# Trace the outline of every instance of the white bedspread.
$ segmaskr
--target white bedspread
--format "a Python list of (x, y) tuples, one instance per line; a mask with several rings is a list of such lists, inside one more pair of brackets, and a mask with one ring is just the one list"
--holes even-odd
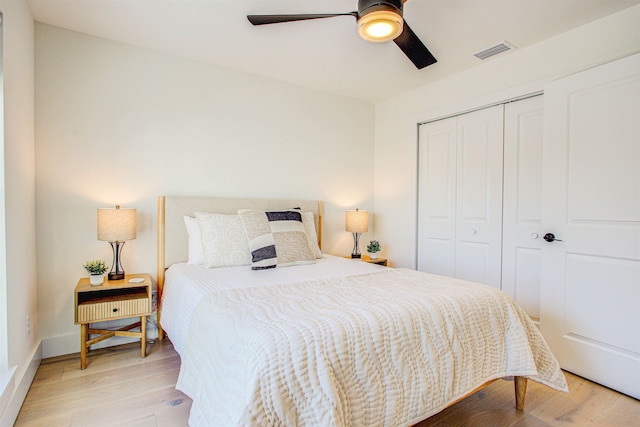
[(166, 272), (164, 290), (162, 300), (162, 326), (169, 336), (177, 352), (182, 354), (189, 330), (190, 321), (200, 300), (210, 294), (237, 288), (244, 288), (260, 286), (268, 286), (334, 277), (343, 277), (379, 271), (385, 267), (364, 262), (329, 255), (325, 255), (314, 264), (260, 271), (251, 270), (250, 266), (240, 266), (236, 267), (207, 269), (202, 266), (182, 263), (172, 265)]
[(222, 291), (203, 298), (197, 307), (182, 356), (182, 364), (177, 387), (193, 399), (189, 423), (193, 426), (279, 425), (284, 426), (375, 426), (380, 425), (397, 426), (415, 423), (441, 410), (448, 404), (491, 379), (515, 375), (526, 376), (556, 389), (566, 391), (566, 382), (555, 359), (536, 328), (525, 313), (503, 293), (490, 287), (410, 270), (384, 269), (378, 273), (297, 283)]

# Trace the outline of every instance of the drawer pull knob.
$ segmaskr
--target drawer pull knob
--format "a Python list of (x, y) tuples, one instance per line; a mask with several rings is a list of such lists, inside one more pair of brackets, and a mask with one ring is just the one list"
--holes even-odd
[(113, 308), (112, 312), (113, 311), (115, 314), (118, 310), (118, 308)]

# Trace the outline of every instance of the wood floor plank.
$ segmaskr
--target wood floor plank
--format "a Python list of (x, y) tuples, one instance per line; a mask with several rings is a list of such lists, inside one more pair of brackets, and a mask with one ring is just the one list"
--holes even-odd
[[(121, 423), (117, 424), (108, 424), (113, 426), (122, 427), (157, 427), (157, 420), (154, 414), (143, 418)], [(72, 427), (81, 427), (96, 426), (95, 419), (92, 424), (72, 424)], [(100, 424), (101, 426), (106, 424)]]
[[(88, 368), (84, 370), (78, 369), (80, 361), (76, 358), (74, 363), (65, 363), (64, 374), (63, 372), (64, 379), (71, 378), (80, 377), (113, 370), (114, 368), (122, 369), (145, 364), (152, 361), (163, 360), (168, 357), (175, 357), (176, 353), (172, 348), (166, 349), (161, 346), (155, 346), (151, 343), (148, 344), (148, 353), (146, 358), (139, 357), (139, 345), (135, 343), (126, 345), (106, 348), (95, 351), (89, 353), (88, 360)], [(120, 347), (126, 348), (120, 351)]]
[(593, 425), (594, 420), (613, 403), (620, 394), (604, 387), (600, 386), (594, 387), (594, 383), (574, 375), (567, 375), (570, 392), (569, 394), (559, 394), (555, 396), (551, 396), (544, 408), (539, 411), (534, 409), (530, 412), (541, 419), (556, 426), (564, 426), (577, 425), (586, 426)]
[[(139, 358), (139, 343), (134, 343), (91, 352), (87, 369), (79, 370), (79, 354), (62, 356), (43, 360), (14, 426), (21, 427), (90, 427), (101, 426), (187, 427), (191, 400), (175, 388), (181, 360), (168, 339), (161, 343), (150, 344), (147, 358)], [(570, 393), (559, 392), (529, 380), (524, 412), (515, 410), (513, 381), (500, 380), (415, 426), (418, 427), (494, 426), (507, 427), (605, 426), (640, 427), (640, 401), (621, 394), (566, 372)]]
[(619, 395), (617, 400), (598, 416), (594, 420), (594, 425), (623, 426), (636, 427), (640, 426), (640, 405), (638, 401), (628, 396), (623, 395)]
[(46, 417), (53, 413), (57, 414), (72, 415), (81, 409), (98, 411), (105, 407), (125, 399), (136, 400), (150, 390), (174, 388), (177, 377), (176, 372), (163, 372), (158, 370), (146, 377), (141, 381), (137, 378), (132, 381), (126, 381), (110, 384), (106, 386), (94, 387), (89, 383), (75, 388), (54, 388), (50, 393), (37, 395), (33, 395), (34, 402), (25, 401), (24, 411), (26, 419), (41, 418)]
[[(183, 420), (181, 425), (186, 425), (185, 413), (187, 416), (191, 401), (186, 402), (185, 396), (172, 386), (139, 395), (135, 399), (127, 398), (112, 401), (100, 406), (100, 411), (110, 416), (101, 418), (101, 427), (128, 425), (132, 423), (132, 419), (141, 420), (153, 419), (156, 426), (158, 418), (169, 417)], [(72, 426), (94, 426), (96, 419), (95, 408), (82, 408), (73, 415)], [(174, 404), (178, 400), (181, 404)]]

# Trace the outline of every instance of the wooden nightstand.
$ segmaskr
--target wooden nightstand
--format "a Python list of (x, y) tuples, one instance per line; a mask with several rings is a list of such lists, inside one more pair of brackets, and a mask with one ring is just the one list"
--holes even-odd
[[(387, 266), (387, 259), (385, 258), (381, 258), (379, 257), (375, 259), (371, 259), (370, 256), (366, 255), (361, 255), (360, 261), (385, 266)], [(345, 258), (357, 260), (357, 258), (351, 258), (351, 256), (345, 256)]]
[(370, 256), (366, 255), (361, 255), (361, 260), (365, 262), (376, 264), (384, 266), (387, 266), (387, 260), (388, 259), (379, 257), (375, 259), (371, 259)]
[[(146, 357), (146, 324), (147, 318), (152, 312), (152, 280), (148, 274), (131, 274), (125, 276), (125, 279), (112, 281), (105, 280), (101, 286), (91, 286), (88, 278), (80, 279), (75, 289), (75, 324), (81, 324), (81, 369), (85, 369), (87, 365), (87, 354), (90, 346), (113, 336), (123, 336), (139, 338), (141, 345), (141, 357)], [(140, 321), (115, 330), (89, 328), (90, 323), (134, 317), (140, 317)], [(134, 278), (142, 278), (143, 282), (135, 283), (128, 282)], [(140, 326), (140, 332), (134, 332), (130, 330)], [(89, 335), (99, 335), (91, 340)]]

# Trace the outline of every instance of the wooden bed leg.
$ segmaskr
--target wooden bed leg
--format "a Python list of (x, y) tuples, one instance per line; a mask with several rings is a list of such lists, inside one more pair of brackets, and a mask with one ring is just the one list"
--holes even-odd
[(527, 377), (515, 376), (514, 379), (515, 396), (516, 402), (516, 409), (521, 411), (524, 410), (524, 405), (526, 393), (527, 383)]

